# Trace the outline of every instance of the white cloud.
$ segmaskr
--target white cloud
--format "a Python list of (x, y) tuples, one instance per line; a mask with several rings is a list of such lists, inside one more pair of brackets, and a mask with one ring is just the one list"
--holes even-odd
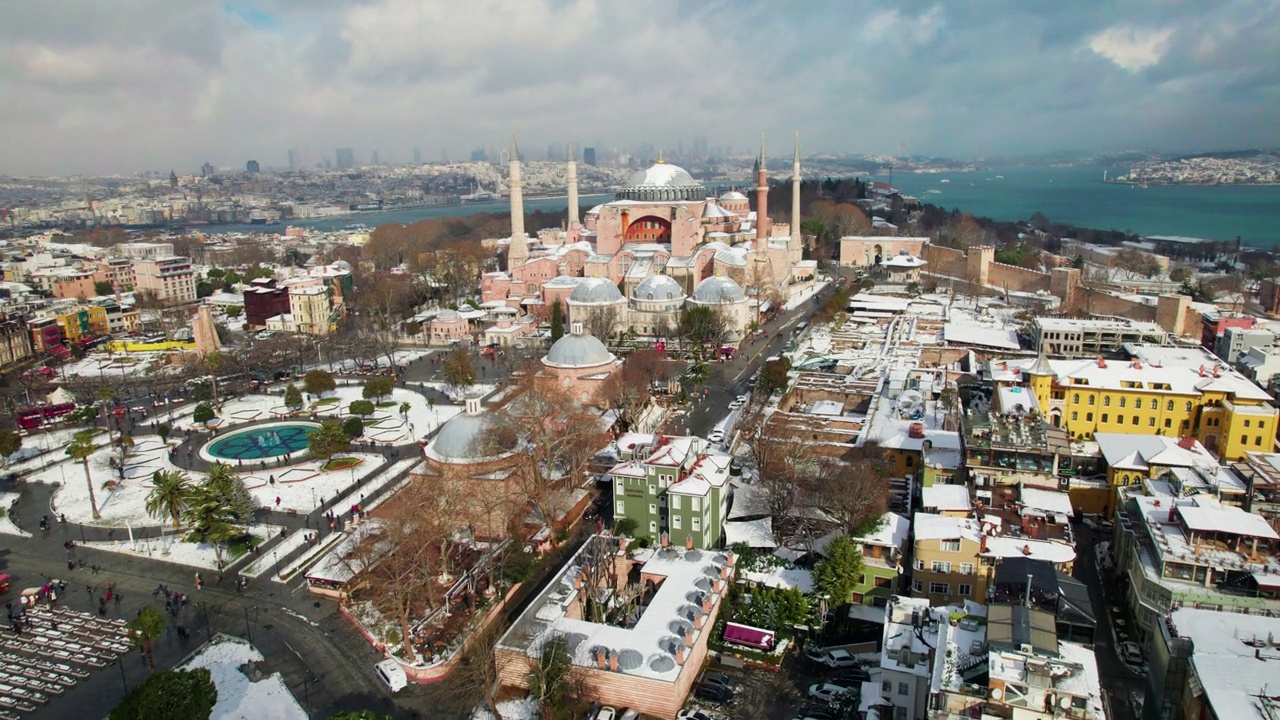
[(1157, 29), (1141, 28), (1128, 25), (1118, 25), (1099, 32), (1088, 38), (1088, 47), (1094, 52), (1106, 58), (1124, 70), (1134, 73), (1155, 65), (1160, 62), (1169, 48), (1169, 42), (1175, 31), (1173, 27)]

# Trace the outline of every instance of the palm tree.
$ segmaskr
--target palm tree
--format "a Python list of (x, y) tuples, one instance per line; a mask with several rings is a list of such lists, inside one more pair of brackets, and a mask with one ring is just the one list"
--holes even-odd
[(126, 626), (135, 641), (143, 648), (150, 671), (155, 671), (152, 649), (152, 644), (154, 640), (160, 637), (167, 623), (161, 613), (151, 606), (143, 606), (139, 611), (135, 619), (129, 621)]
[(69, 456), (82, 462), (92, 511), (92, 518), (96, 520), (101, 518), (96, 502), (88, 460), (94, 451), (93, 442), (93, 430), (83, 430), (76, 433), (71, 444), (66, 451)]
[(153, 474), (153, 487), (146, 500), (145, 508), (150, 516), (160, 518), (171, 518), (175, 530), (179, 527), (181, 518), (189, 506), (193, 496), (193, 487), (187, 474), (181, 471), (159, 470)]
[(97, 393), (97, 399), (102, 401), (103, 415), (105, 424), (108, 431), (109, 439), (113, 438), (111, 424), (111, 405), (116, 396), (115, 390), (110, 385), (104, 385)]

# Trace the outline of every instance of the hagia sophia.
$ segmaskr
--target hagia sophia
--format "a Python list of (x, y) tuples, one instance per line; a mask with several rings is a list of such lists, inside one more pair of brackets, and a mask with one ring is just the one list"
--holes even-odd
[[(536, 242), (525, 234), (518, 148), (511, 153), (510, 180), (512, 234), (507, 247), (507, 270), (484, 274), (480, 298), (487, 307), (502, 304), (524, 312), (537, 312), (560, 302), (567, 308), (569, 322), (588, 322), (590, 314), (609, 313), (612, 331), (642, 338), (670, 338), (684, 306), (708, 305), (723, 311), (729, 329), (727, 344), (736, 346), (762, 312), (787, 300), (792, 284), (811, 278), (816, 263), (802, 260), (802, 244), (798, 224), (773, 224), (767, 217), (768, 185), (763, 143), (755, 168), (757, 211), (750, 211), (748, 197), (734, 190), (714, 197), (683, 168), (662, 161), (635, 173), (611, 201), (592, 208), (578, 219), (576, 164), (571, 151), (568, 163), (568, 221), (565, 229), (541, 233)], [(799, 218), (800, 165), (797, 141), (792, 177), (792, 218)]]

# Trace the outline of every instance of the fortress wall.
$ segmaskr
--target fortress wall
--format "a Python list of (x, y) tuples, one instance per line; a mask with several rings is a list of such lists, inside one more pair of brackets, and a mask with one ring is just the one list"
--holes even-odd
[(1043, 272), (995, 262), (991, 262), (988, 268), (988, 284), (1003, 290), (1022, 292), (1050, 291), (1050, 275)]

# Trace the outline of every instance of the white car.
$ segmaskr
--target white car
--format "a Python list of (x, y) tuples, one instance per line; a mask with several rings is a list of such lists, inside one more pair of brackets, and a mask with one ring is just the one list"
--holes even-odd
[(597, 712), (593, 720), (615, 720), (617, 716), (617, 711), (613, 708), (609, 706), (602, 706)]
[(1127, 664), (1132, 666), (1141, 667), (1145, 661), (1140, 647), (1136, 642), (1130, 641), (1125, 641), (1120, 644), (1120, 655), (1122, 660)]
[(677, 714), (677, 720), (714, 720), (713, 716), (701, 710), (690, 708), (679, 710)]
[(724, 432), (718, 429), (712, 431), (708, 436), (709, 442), (716, 444), (723, 442), (724, 438)]
[(842, 695), (848, 692), (849, 688), (829, 683), (820, 683), (809, 686), (808, 694), (811, 698), (825, 702), (830, 702), (838, 696)]
[(397, 692), (407, 687), (407, 675), (401, 665), (393, 659), (386, 659), (375, 664), (375, 672), (378, 677), (389, 689), (393, 693)]

